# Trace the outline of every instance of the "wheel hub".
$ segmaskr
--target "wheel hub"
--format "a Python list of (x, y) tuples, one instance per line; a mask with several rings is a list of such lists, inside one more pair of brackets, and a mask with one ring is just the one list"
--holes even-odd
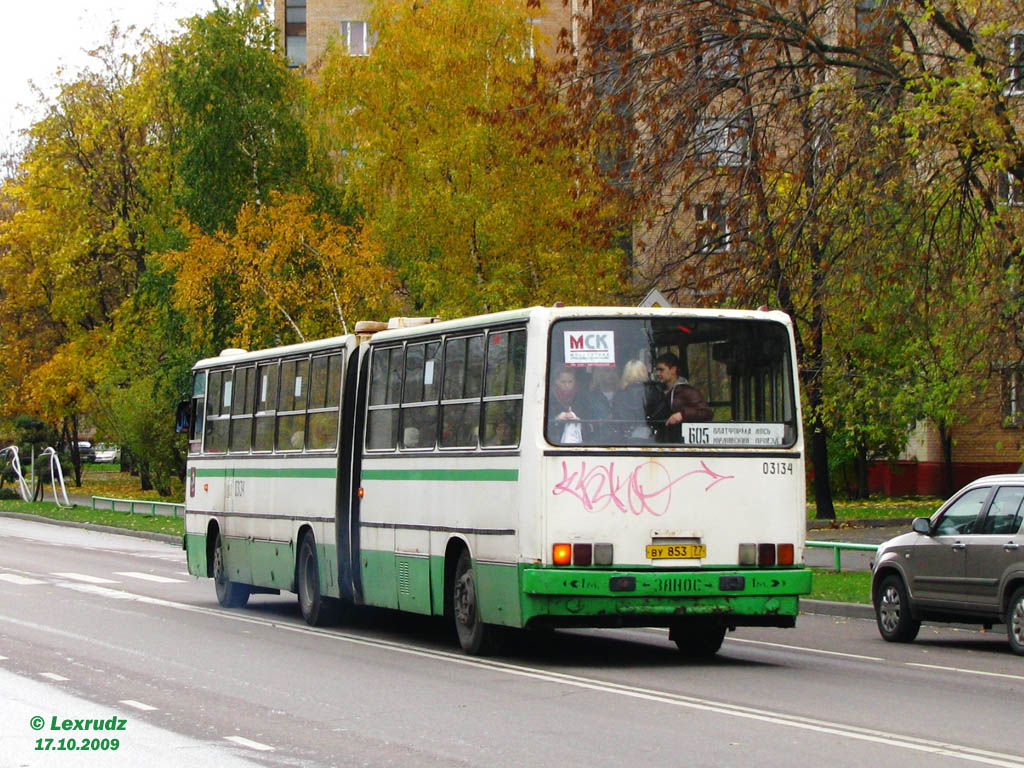
[(882, 596), (879, 609), (881, 621), (883, 626), (887, 631), (891, 632), (895, 631), (899, 623), (900, 613), (900, 604), (898, 592), (895, 588), (890, 587), (885, 590)]

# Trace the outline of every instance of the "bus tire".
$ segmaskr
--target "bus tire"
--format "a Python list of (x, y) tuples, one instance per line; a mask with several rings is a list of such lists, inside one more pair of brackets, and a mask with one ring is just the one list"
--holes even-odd
[(230, 580), (227, 570), (222, 537), (218, 532), (215, 540), (213, 556), (213, 576), (216, 594), (220, 605), (226, 608), (236, 608), (245, 606), (251, 593), (248, 586)]
[(457, 562), (453, 583), (452, 604), (454, 622), (460, 646), (468, 655), (484, 655), (493, 649), (493, 628), (484, 623), (480, 616), (478, 597), (471, 557), (467, 549), (462, 549)]
[(693, 622), (680, 622), (670, 627), (670, 639), (674, 641), (682, 654), (690, 658), (709, 658), (715, 655), (721, 647), (727, 630), (725, 625), (714, 622), (695, 621)]
[(300, 610), (305, 621), (311, 626), (322, 626), (326, 621), (328, 612), (325, 608), (325, 598), (321, 596), (318, 562), (316, 551), (315, 540), (312, 534), (307, 534), (302, 539), (299, 550), (296, 577), (296, 585)]

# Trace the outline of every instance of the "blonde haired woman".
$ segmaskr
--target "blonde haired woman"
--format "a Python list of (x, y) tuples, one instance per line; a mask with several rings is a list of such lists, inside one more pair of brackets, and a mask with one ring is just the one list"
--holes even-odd
[(647, 423), (648, 414), (652, 413), (658, 402), (657, 386), (651, 381), (650, 370), (644, 362), (638, 359), (632, 359), (625, 364), (621, 380), (621, 388), (614, 397), (612, 409), (614, 420), (620, 424), (620, 433), (626, 443), (646, 443), (652, 441), (653, 434)]

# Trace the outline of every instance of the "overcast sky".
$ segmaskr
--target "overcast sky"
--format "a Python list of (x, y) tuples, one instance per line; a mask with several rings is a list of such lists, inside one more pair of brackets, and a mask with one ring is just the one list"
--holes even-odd
[[(162, 34), (177, 28), (178, 19), (214, 9), (214, 0), (61, 0), (46, 0), (37, 4), (28, 0), (0, 0), (5, 34), (0, 50), (0, 71), (5, 73), (0, 89), (0, 152), (17, 144), (13, 134), (29, 125), (40, 114), (36, 98), (30, 88), (29, 80), (52, 95), (57, 68), (63, 66), (73, 72), (87, 65), (90, 60), (85, 51), (105, 41), (114, 22), (123, 27), (150, 28)], [(30, 110), (18, 109), (18, 105), (26, 105)]]

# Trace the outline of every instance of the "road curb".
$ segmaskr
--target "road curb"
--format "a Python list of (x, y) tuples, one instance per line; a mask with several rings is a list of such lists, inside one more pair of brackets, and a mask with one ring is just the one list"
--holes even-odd
[(77, 521), (62, 520), (41, 516), (0, 510), (0, 516), (15, 519), (21, 519), (67, 527), (81, 528), (88, 530), (152, 540), (174, 545), (178, 547), (182, 547), (182, 537), (170, 534), (164, 534), (156, 532), (140, 531)]
[(801, 598), (800, 603), (801, 613), (807, 614), (841, 616), (851, 618), (875, 619), (874, 608), (868, 604), (838, 602)]

